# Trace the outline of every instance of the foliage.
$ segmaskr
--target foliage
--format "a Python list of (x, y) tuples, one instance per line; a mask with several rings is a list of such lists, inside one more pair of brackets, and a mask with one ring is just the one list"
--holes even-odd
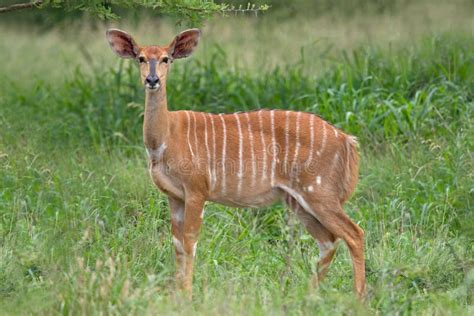
[(224, 3), (216, 3), (212, 0), (83, 0), (79, 1), (63, 0), (37, 0), (32, 2), (36, 8), (60, 8), (66, 11), (82, 11), (99, 17), (103, 19), (116, 19), (119, 17), (116, 12), (117, 8), (128, 9), (135, 9), (156, 10), (163, 14), (174, 16), (191, 24), (200, 24), (205, 20), (216, 14), (226, 14), (230, 12), (239, 12), (243, 13), (265, 11), (270, 7), (264, 4), (258, 5), (248, 3), (248, 5), (236, 7), (232, 5)]

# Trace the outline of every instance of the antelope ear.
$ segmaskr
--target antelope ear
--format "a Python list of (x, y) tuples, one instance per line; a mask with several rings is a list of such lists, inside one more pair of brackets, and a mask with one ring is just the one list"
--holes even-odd
[(107, 39), (112, 50), (119, 56), (123, 58), (137, 58), (139, 53), (139, 47), (134, 40), (131, 35), (123, 31), (116, 29), (109, 29), (106, 33)]
[(198, 44), (200, 36), (200, 29), (190, 29), (184, 31), (177, 35), (170, 45), (168, 47), (168, 51), (170, 55), (171, 55), (173, 59), (185, 58), (192, 54)]

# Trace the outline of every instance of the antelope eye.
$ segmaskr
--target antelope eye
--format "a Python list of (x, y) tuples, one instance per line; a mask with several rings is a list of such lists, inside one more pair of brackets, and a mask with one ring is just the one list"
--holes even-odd
[(168, 63), (169, 62), (169, 58), (168, 57), (164, 57), (162, 60), (163, 63)]
[(141, 56), (138, 58), (139, 63), (145, 63), (146, 62), (145, 57)]

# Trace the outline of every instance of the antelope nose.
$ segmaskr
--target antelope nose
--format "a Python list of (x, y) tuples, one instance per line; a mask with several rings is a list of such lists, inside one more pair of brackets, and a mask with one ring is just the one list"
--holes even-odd
[(145, 80), (145, 83), (152, 87), (155, 87), (159, 82), (159, 77), (156, 75), (148, 75)]

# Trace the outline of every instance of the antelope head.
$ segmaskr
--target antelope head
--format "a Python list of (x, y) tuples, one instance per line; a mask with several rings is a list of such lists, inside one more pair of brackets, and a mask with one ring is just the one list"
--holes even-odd
[(192, 54), (198, 44), (201, 32), (197, 29), (190, 29), (182, 32), (175, 37), (169, 45), (165, 46), (159, 46), (155, 45), (147, 46), (139, 46), (131, 35), (121, 30), (115, 29), (109, 29), (106, 34), (109, 44), (114, 52), (119, 56), (123, 58), (134, 59), (139, 64), (141, 76), (141, 81), (148, 90), (153, 91), (157, 91), (162, 87), (166, 85), (166, 81), (170, 66), (174, 59), (184, 58)]

